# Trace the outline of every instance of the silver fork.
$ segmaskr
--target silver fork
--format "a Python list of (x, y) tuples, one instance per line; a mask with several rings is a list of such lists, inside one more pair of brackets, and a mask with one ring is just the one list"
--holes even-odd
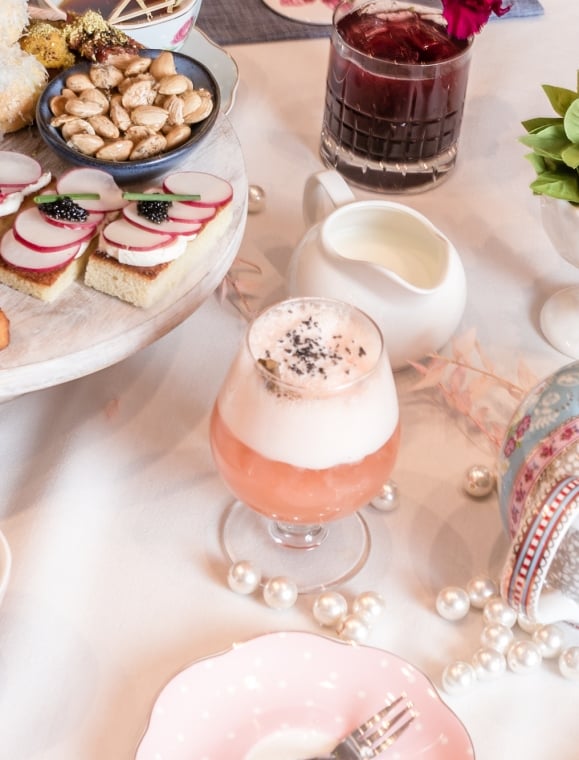
[(306, 760), (371, 760), (377, 757), (394, 744), (417, 716), (411, 701), (403, 694), (391, 702), (368, 719), (337, 744), (329, 755), (310, 758)]

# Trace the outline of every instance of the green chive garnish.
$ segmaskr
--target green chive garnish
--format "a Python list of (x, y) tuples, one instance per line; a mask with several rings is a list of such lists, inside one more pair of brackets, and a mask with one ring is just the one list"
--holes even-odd
[(143, 193), (123, 192), (123, 199), (131, 201), (189, 201), (198, 200), (202, 197), (198, 194), (182, 194), (160, 193)]
[(101, 196), (97, 193), (65, 193), (63, 194), (43, 194), (35, 196), (33, 200), (36, 204), (52, 203), (66, 197), (72, 200), (99, 200)]

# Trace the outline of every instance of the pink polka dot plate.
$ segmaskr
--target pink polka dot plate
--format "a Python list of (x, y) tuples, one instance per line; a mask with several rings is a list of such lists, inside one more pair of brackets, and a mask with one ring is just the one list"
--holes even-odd
[(418, 716), (387, 753), (390, 760), (473, 760), (474, 752), (470, 737), (461, 722), (442, 700), (430, 680), (407, 661), (380, 649), (338, 641), (321, 635), (299, 632), (283, 632), (264, 635), (233, 646), (229, 650), (198, 661), (183, 670), (167, 683), (154, 704), (148, 725), (136, 753), (136, 760), (296, 760), (328, 752), (346, 734), (395, 697), (404, 693), (412, 701)]

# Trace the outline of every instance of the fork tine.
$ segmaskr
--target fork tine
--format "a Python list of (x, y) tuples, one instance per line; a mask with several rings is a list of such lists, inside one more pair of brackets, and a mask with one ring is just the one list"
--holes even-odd
[[(393, 744), (408, 727), (416, 717), (412, 702), (406, 699), (406, 695), (402, 695), (383, 708), (352, 732), (351, 737), (364, 752), (363, 757), (375, 758)], [(397, 710), (398, 706), (402, 708)]]
[(366, 734), (378, 724), (379, 724), (405, 699), (405, 695), (401, 695), (377, 712), (354, 730), (352, 734), (357, 740), (362, 740)]
[(398, 740), (398, 739), (416, 718), (416, 714), (410, 707), (409, 709), (404, 711), (396, 718), (398, 719), (407, 714), (406, 720), (393, 730), (389, 734), (383, 742), (377, 745), (374, 749), (376, 755), (380, 754)]

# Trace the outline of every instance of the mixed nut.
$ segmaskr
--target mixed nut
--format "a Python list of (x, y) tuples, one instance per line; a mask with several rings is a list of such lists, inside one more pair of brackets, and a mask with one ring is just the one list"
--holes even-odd
[(58, 129), (68, 145), (86, 155), (109, 161), (132, 161), (152, 157), (183, 144), (191, 136), (191, 125), (202, 121), (210, 115), (214, 106), (212, 94), (206, 88), (197, 88), (189, 77), (177, 72), (173, 55), (168, 51), (163, 51), (155, 58), (140, 56), (130, 56), (121, 64), (91, 64), (87, 72), (70, 74), (61, 93), (52, 97), (49, 104), (52, 114), (51, 125)]

